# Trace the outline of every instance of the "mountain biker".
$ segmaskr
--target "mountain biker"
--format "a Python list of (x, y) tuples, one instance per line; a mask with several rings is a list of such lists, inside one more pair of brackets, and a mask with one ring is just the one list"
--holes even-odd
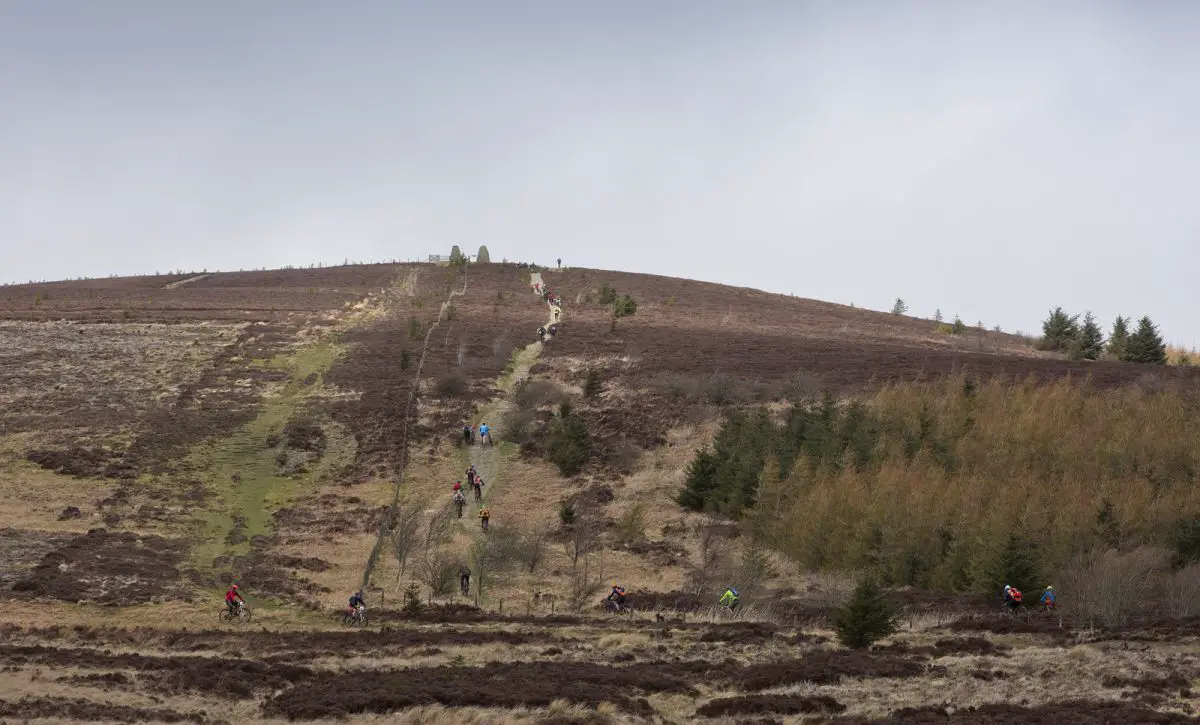
[(487, 446), (491, 444), (490, 433), (490, 427), (486, 423), (482, 423), (479, 427), (479, 434), (482, 442), (486, 441)]
[(457, 515), (458, 518), (462, 518), (466, 500), (461, 490), (455, 490), (453, 497), (453, 503), (456, 509)]
[(349, 606), (351, 613), (364, 610), (366, 609), (365, 600), (362, 591), (360, 590), (353, 593), (349, 599)]
[(460, 585), (463, 596), (467, 595), (469, 591), (471, 573), (469, 569), (465, 566), (460, 569)]
[(235, 614), (238, 607), (244, 605), (244, 600), (239, 593), (237, 584), (232, 584), (225, 594), (225, 602), (231, 614)]
[(732, 587), (727, 587), (719, 602), (720, 605), (726, 605), (732, 611), (736, 609), (738, 605), (739, 595), (738, 591)]
[(1004, 600), (1005, 604), (1011, 611), (1015, 613), (1021, 605), (1023, 594), (1017, 589), (1009, 585), (1005, 586)]
[(1048, 609), (1056, 609), (1056, 595), (1052, 586), (1047, 586), (1038, 603)]
[(610, 593), (607, 598), (608, 601), (612, 601), (616, 604), (618, 611), (624, 608), (626, 600), (626, 593), (624, 588), (619, 586), (614, 580)]
[(475, 465), (471, 464), (466, 470), (465, 472), (468, 483), (472, 483), (477, 478), (478, 474)]
[(469, 444), (473, 442), (474, 431), (473, 427), (469, 424), (465, 424), (463, 427), (463, 433), (464, 443)]
[(456, 492), (460, 492), (462, 489), (462, 483), (460, 479), (454, 483), (452, 487), (452, 491)]
[(489, 522), (490, 512), (487, 506), (485, 505), (480, 507), (478, 515), (481, 521), (482, 530), (487, 531)]
[(537, 330), (537, 334), (540, 340), (544, 341), (546, 334), (546, 330), (545, 326), (540, 326)]

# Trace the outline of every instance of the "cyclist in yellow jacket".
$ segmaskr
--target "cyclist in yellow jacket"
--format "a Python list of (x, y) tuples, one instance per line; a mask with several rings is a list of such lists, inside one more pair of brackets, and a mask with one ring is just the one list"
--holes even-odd
[(735, 588), (728, 587), (719, 602), (720, 605), (727, 606), (732, 612), (738, 605), (739, 594)]

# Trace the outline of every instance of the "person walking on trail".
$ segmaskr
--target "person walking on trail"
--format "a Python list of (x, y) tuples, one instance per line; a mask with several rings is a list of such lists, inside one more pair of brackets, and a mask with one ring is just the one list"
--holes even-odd
[(465, 424), (463, 427), (463, 439), (465, 444), (469, 445), (473, 443), (474, 439), (474, 431), (473, 427), (469, 424)]
[(472, 484), (475, 501), (478, 502), (482, 501), (482, 487), (484, 486), (484, 482), (480, 476), (476, 475)]
[(719, 601), (720, 605), (728, 607), (731, 612), (736, 609), (738, 605), (739, 595), (736, 589), (728, 586)]
[(465, 471), (465, 475), (469, 484), (473, 484), (474, 481), (478, 474), (475, 465), (471, 464)]
[(479, 427), (479, 432), (481, 443), (488, 446), (492, 445), (492, 442), (490, 434), (490, 428), (487, 423), (482, 423)]
[(460, 570), (460, 587), (462, 594), (464, 597), (468, 596), (470, 583), (471, 574), (470, 569), (464, 566)]
[(480, 508), (478, 515), (481, 521), (482, 530), (486, 532), (488, 529), (490, 514), (488, 507), (485, 505)]
[(1039, 600), (1039, 604), (1045, 608), (1051, 610), (1056, 608), (1056, 595), (1052, 586), (1047, 586), (1043, 594)]
[(540, 326), (537, 330), (537, 334), (540, 342), (544, 342), (547, 331), (545, 326)]
[(456, 509), (457, 518), (462, 518), (466, 500), (461, 490), (456, 490), (453, 495), (453, 503)]
[(460, 492), (462, 489), (462, 482), (459, 480), (454, 483), (452, 487), (452, 492)]
[(239, 593), (237, 584), (232, 584), (225, 594), (225, 603), (232, 616), (237, 613), (237, 609), (244, 604), (244, 600)]

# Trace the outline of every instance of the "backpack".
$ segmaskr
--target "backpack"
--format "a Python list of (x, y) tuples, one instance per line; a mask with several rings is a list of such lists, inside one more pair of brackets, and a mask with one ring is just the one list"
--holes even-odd
[(1022, 593), (1014, 587), (1010, 592), (1013, 601), (1019, 603), (1022, 601)]

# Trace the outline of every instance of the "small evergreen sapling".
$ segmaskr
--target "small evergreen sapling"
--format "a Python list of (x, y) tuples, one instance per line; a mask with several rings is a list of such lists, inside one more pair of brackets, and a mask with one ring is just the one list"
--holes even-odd
[(864, 579), (859, 582), (849, 600), (834, 611), (832, 620), (839, 642), (845, 646), (855, 649), (865, 649), (877, 640), (895, 633), (899, 628), (899, 615), (894, 605), (884, 597), (882, 591), (873, 579)]

